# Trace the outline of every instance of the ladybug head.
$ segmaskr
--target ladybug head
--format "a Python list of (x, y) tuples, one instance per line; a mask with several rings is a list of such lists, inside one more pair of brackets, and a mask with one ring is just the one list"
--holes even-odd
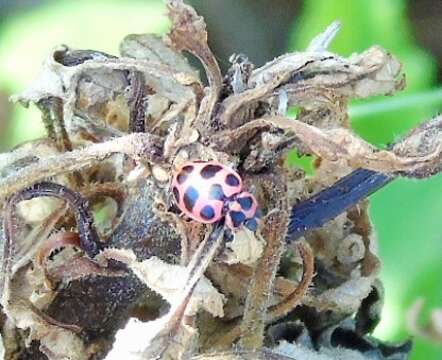
[(232, 230), (235, 230), (239, 228), (243, 225), (247, 227), (250, 231), (256, 231), (258, 225), (257, 221), (260, 215), (257, 202), (255, 198), (251, 193), (247, 192), (240, 192), (229, 199), (226, 203), (226, 209), (225, 222), (226, 226)]

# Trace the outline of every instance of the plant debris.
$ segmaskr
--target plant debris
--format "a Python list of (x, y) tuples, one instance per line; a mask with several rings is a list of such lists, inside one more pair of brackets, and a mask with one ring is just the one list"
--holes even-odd
[[(257, 69), (242, 53), (231, 56), (231, 68), (223, 75), (208, 45), (208, 32), (203, 18), (180, 0), (167, 0), (167, 8), (172, 27), (165, 37), (150, 34), (128, 35), (120, 45), (120, 57), (92, 50), (80, 50), (57, 46), (43, 64), (40, 76), (13, 100), (25, 106), (32, 102), (40, 108), (48, 137), (23, 144), (8, 153), (0, 154), (0, 187), (3, 278), (1, 332), (5, 359), (198, 359), (407, 360), (412, 342), (386, 344), (370, 335), (379, 321), (384, 295), (378, 275), (381, 262), (368, 213), (366, 196), (399, 176), (426, 178), (442, 170), (442, 116), (426, 121), (388, 149), (376, 149), (350, 130), (347, 106), (350, 99), (393, 94), (405, 87), (405, 76), (397, 59), (378, 45), (346, 58), (326, 50), (341, 26), (336, 21), (314, 39), (306, 50), (283, 55)], [(169, 183), (174, 172), (184, 161), (215, 160), (238, 170), (247, 189), (257, 198), (263, 217), (256, 232), (244, 229), (228, 234), (221, 223), (207, 226), (184, 218), (173, 204)], [(300, 168), (285, 166), (285, 154), (294, 148), (300, 155), (315, 155), (315, 173), (308, 175)], [(440, 331), (432, 322), (424, 329), (415, 324), (419, 307), (409, 314), (413, 333), (440, 340)], [(183, 52), (197, 56), (205, 71), (205, 78), (187, 62)], [(291, 105), (300, 109), (296, 119), (286, 117)]]

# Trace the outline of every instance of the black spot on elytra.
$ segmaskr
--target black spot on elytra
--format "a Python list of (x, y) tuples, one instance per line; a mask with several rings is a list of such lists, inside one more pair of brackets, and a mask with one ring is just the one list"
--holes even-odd
[(238, 198), (237, 200), (243, 210), (248, 210), (252, 207), (253, 203), (253, 201), (251, 197), (247, 196), (247, 197)]
[(183, 184), (187, 179), (189, 175), (194, 169), (195, 168), (191, 165), (188, 165), (183, 167), (177, 177), (177, 181), (179, 184)]
[(177, 177), (177, 181), (179, 184), (183, 184), (187, 179), (188, 178), (188, 174), (183, 173), (179, 173)]
[(190, 186), (189, 186), (184, 194), (183, 201), (185, 206), (188, 211), (192, 211), (195, 204), (198, 198), (199, 194), (198, 192), (194, 187)]
[(222, 167), (218, 165), (209, 164), (205, 166), (204, 166), (201, 171), (200, 173), (201, 175), (204, 179), (208, 179), (214, 177), (218, 171), (219, 172), (222, 168)]
[(239, 179), (234, 175), (232, 174), (228, 174), (226, 177), (225, 181), (227, 185), (232, 186), (238, 186), (240, 183)]
[(190, 173), (194, 170), (194, 166), (190, 165), (187, 165), (183, 167), (182, 170), (184, 172), (189, 174)]
[(173, 190), (173, 194), (175, 198), (176, 202), (179, 202), (179, 189), (178, 191), (177, 187), (173, 187), (172, 192)]
[(218, 200), (223, 201), (226, 197), (222, 188), (219, 184), (214, 184), (210, 187), (209, 194), (209, 199), (212, 200)]
[(200, 213), (201, 217), (206, 220), (210, 220), (214, 218), (215, 214), (215, 212), (212, 206), (208, 205), (207, 205), (203, 207)]
[(229, 212), (229, 214), (232, 220), (233, 225), (235, 228), (240, 226), (245, 220), (246, 218), (243, 212), (239, 211), (233, 211), (233, 210)]

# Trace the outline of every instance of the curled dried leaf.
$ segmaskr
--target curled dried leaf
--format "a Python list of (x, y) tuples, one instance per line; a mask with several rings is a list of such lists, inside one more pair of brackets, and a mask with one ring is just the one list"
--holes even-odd
[(173, 25), (171, 30), (168, 36), (176, 49), (180, 51), (184, 50), (188, 51), (200, 59), (205, 68), (211, 86), (215, 92), (220, 90), (222, 82), (221, 72), (214, 56), (207, 44), (207, 38), (206, 25), (203, 18), (197, 14), (193, 8), (183, 3), (183, 0), (168, 0), (167, 3), (169, 10), (169, 17)]
[(193, 8), (183, 3), (183, 0), (168, 0), (167, 3), (169, 10), (169, 16), (173, 25), (169, 34), (169, 38), (175, 48), (181, 51), (184, 50), (188, 51), (197, 57), (204, 66), (210, 87), (207, 90), (207, 94), (202, 100), (195, 123), (195, 126), (203, 132), (210, 130), (211, 118), (221, 91), (222, 85), (222, 77), (220, 69), (215, 57), (207, 44), (207, 38), (206, 25), (202, 17), (197, 14)]
[[(80, 240), (78, 234), (69, 232), (67, 233), (60, 232), (53, 235), (44, 243), (37, 255), (35, 263), (42, 267), (46, 276), (51, 283), (63, 282), (64, 284), (68, 284), (72, 281), (91, 276), (103, 276), (110, 277), (127, 275), (124, 271), (113, 270), (107, 267), (99, 266), (99, 264), (75, 250), (80, 248)], [(53, 259), (52, 255), (58, 250), (64, 250)], [(68, 251), (67, 248), (74, 248), (73, 251)]]
[(353, 314), (360, 306), (362, 300), (368, 296), (371, 290), (374, 278), (370, 277), (357, 277), (353, 279), (350, 279), (341, 285), (335, 288), (328, 289), (320, 294), (307, 294), (303, 301), (304, 304), (311, 306), (320, 311), (331, 310), (340, 314)]
[[(385, 173), (403, 173), (411, 175), (428, 168), (432, 168), (432, 171), (427, 171), (428, 176), (434, 174), (440, 166), (440, 161), (442, 150), (442, 142), (439, 138), (439, 132), (429, 131), (426, 136), (433, 132), (433, 138), (428, 139), (432, 145), (429, 149), (418, 149), (414, 147), (416, 152), (413, 157), (403, 156), (392, 151), (376, 149), (372, 146), (346, 129), (340, 128), (326, 130), (322, 130), (314, 126), (292, 119), (281, 117), (271, 117), (253, 121), (243, 126), (243, 131), (249, 128), (257, 128), (272, 125), (295, 133), (309, 149), (309, 151), (317, 156), (328, 160), (332, 162), (340, 162), (344, 161), (354, 168), (363, 168)], [(439, 117), (430, 122), (429, 126), (440, 123)], [(410, 136), (414, 138), (419, 137), (415, 130)], [(424, 125), (420, 131), (425, 131)]]

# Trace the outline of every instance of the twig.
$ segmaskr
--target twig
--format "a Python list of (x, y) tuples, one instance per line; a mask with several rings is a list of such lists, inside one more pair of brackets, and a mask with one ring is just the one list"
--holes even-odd
[[(39, 100), (36, 104), (42, 113), (42, 118), (47, 130), (49, 138), (55, 140), (58, 149), (61, 153), (73, 151), (73, 148), (70, 139), (65, 127), (64, 120), (63, 102), (62, 99), (55, 97), (50, 97)], [(72, 179), (78, 189), (84, 183), (84, 180), (79, 172), (77, 171), (72, 173)]]
[(134, 133), (144, 133), (145, 131), (145, 89), (144, 90), (145, 82), (144, 77), (142, 73), (138, 71), (133, 71), (129, 73), (130, 85), (130, 90), (129, 101), (128, 101), (130, 109), (129, 126), (129, 132)]
[[(93, 224), (93, 218), (88, 208), (88, 202), (79, 194), (59, 184), (46, 182), (42, 183), (38, 183), (15, 194), (9, 201), (7, 206), (8, 210), (5, 217), (5, 231), (6, 237), (5, 246), (13, 250), (14, 237), (10, 230), (16, 226), (13, 221), (16, 206), (20, 201), (29, 200), (38, 197), (54, 197), (66, 200), (74, 213), (77, 223), (80, 239), (81, 248), (91, 257), (96, 256), (100, 248), (99, 239), (98, 235)], [(5, 247), (5, 254), (10, 252)]]
[(146, 160), (150, 162), (156, 162), (160, 160), (162, 155), (162, 148), (163, 140), (155, 135), (135, 133), (108, 141), (100, 144), (95, 144), (85, 148), (62, 154), (48, 157), (21, 169), (11, 175), (0, 180), (0, 198), (4, 197), (16, 192), (29, 185), (43, 180), (47, 178), (67, 172), (75, 171), (94, 164), (95, 162), (100, 161), (112, 154), (119, 153), (125, 154), (136, 160)]
[(192, 258), (187, 268), (188, 274), (186, 283), (180, 296), (172, 306), (167, 316), (167, 321), (159, 333), (151, 340), (151, 344), (142, 354), (148, 359), (161, 359), (163, 355), (167, 352), (170, 345), (178, 333), (182, 325), (182, 321), (184, 316), (187, 305), (196, 286), (221, 245), (221, 242), (224, 236), (224, 229), (223, 224), (217, 224), (202, 242)]
[[(279, 303), (268, 307), (265, 322), (266, 324), (274, 322), (295, 308), (300, 302), (307, 291), (314, 275), (314, 256), (309, 246), (305, 243), (301, 243), (297, 246), (303, 261), (303, 273), (302, 278), (299, 284), (291, 289)], [(211, 344), (211, 348), (216, 349), (224, 349), (231, 346), (241, 335), (242, 331), (242, 326), (238, 318), (230, 329), (230, 330), (213, 339), (214, 340)], [(275, 286), (272, 291), (275, 292)]]
[(50, 124), (49, 127), (52, 125), (53, 134), (48, 133), (49, 137), (54, 136), (60, 152), (72, 151), (72, 144), (67, 133), (63, 119), (63, 101), (59, 98), (54, 97), (50, 97), (41, 100), (36, 104), (42, 113), (42, 119), (44, 124)]
[(309, 246), (305, 243), (299, 243), (297, 247), (303, 261), (303, 273), (302, 278), (298, 286), (294, 290), (293, 292), (288, 295), (279, 303), (268, 308), (267, 322), (273, 322), (286, 315), (291, 311), (299, 304), (306, 293), (314, 275), (314, 255)]
[(240, 345), (246, 349), (257, 349), (263, 346), (265, 321), (269, 298), (276, 273), (284, 247), (285, 230), (287, 225), (287, 217), (284, 210), (275, 210), (268, 214), (263, 222), (262, 231), (262, 235), (267, 242), (262, 255), (258, 262), (251, 282), (244, 312), (243, 321), (241, 325), (241, 336)]

